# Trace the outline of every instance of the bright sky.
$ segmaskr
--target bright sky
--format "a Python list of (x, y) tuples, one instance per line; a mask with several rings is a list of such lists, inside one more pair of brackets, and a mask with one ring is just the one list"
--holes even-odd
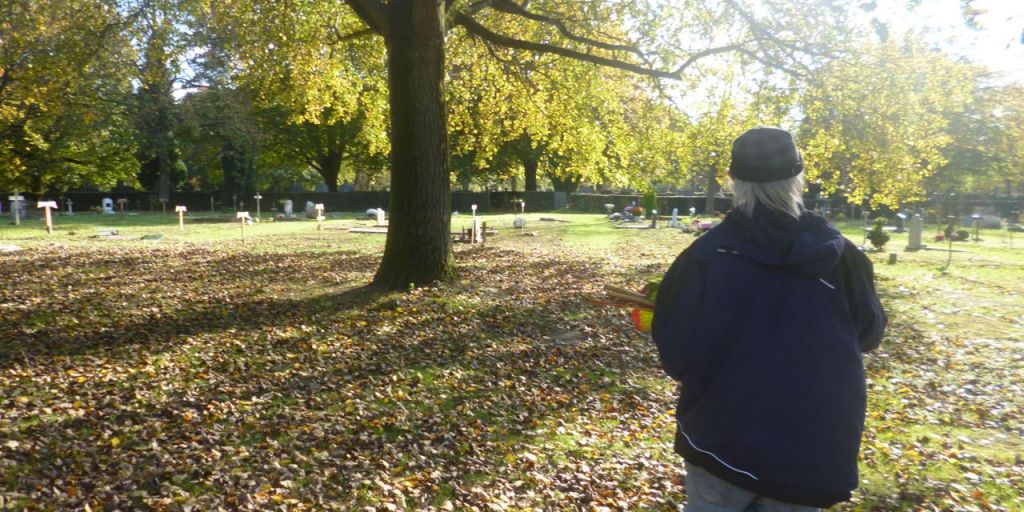
[(872, 14), (886, 21), (898, 32), (912, 27), (921, 30), (926, 40), (943, 48), (954, 55), (962, 56), (986, 66), (1000, 74), (1003, 80), (1024, 83), (1024, 0), (974, 0), (971, 7), (980, 13), (975, 19), (982, 28), (973, 30), (966, 25), (959, 0), (921, 0), (921, 4), (907, 16), (906, 0), (878, 0), (876, 9)]

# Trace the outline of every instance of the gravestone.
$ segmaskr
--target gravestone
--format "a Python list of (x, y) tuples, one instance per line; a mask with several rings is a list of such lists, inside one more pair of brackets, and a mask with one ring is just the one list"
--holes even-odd
[(65, 200), (66, 210), (67, 215), (73, 215), (73, 203), (72, 199), (69, 198)]
[(53, 230), (52, 218), (51, 213), (51, 208), (56, 209), (59, 207), (55, 201), (37, 201), (37, 208), (44, 208), (45, 212), (45, 218), (46, 230), (48, 234), (52, 234)]
[(284, 216), (287, 218), (291, 217), (293, 214), (293, 201), (289, 199), (290, 200), (284, 200), (283, 205)]
[(240, 226), (241, 240), (244, 244), (245, 240), (245, 226), (248, 220), (252, 220), (248, 212), (243, 211), (239, 212), (236, 212), (236, 216), (240, 221)]
[(15, 190), (14, 194), (8, 197), (11, 202), (12, 217), (14, 221), (15, 225), (20, 225), (20, 220), (23, 215), (24, 217), (24, 197)]
[(521, 200), (519, 201), (520, 211), (516, 215), (513, 224), (514, 228), (524, 229), (525, 225), (525, 201)]
[(324, 206), (322, 203), (318, 203), (314, 205), (316, 211), (317, 231), (322, 231), (322, 223), (326, 218), (323, 214), (324, 210)]
[(255, 196), (253, 196), (256, 201), (257, 216), (256, 217), (257, 220), (260, 219), (261, 213), (260, 206), (260, 202), (262, 198), (262, 197), (258, 191)]
[(908, 245), (906, 248), (907, 251), (916, 251), (923, 248), (922, 241), (923, 222), (920, 214), (914, 214), (911, 218), (909, 224), (909, 240)]
[(102, 212), (105, 214), (113, 214), (115, 213), (113, 205), (114, 205), (114, 201), (108, 197), (104, 197), (101, 201)]
[(387, 227), (386, 213), (384, 209), (378, 208), (376, 211), (376, 227)]
[(670, 228), (680, 228), (681, 225), (678, 219), (678, 208), (673, 208), (672, 215), (669, 225)]
[(307, 219), (315, 219), (317, 215), (315, 205), (312, 201), (306, 201), (304, 212)]
[(175, 210), (178, 214), (179, 220), (179, 227), (180, 231), (184, 231), (184, 225), (183, 221), (184, 213), (187, 211), (186, 206), (176, 206)]

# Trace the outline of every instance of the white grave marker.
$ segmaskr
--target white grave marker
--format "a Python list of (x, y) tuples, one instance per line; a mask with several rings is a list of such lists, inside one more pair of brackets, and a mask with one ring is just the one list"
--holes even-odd
[(187, 210), (186, 206), (179, 205), (175, 207), (175, 212), (178, 213), (179, 221), (179, 227), (180, 231), (184, 231), (184, 225), (183, 220), (184, 214)]
[(244, 211), (236, 212), (236, 218), (240, 219), (241, 239), (244, 244), (245, 239), (244, 230), (247, 220), (251, 219), (248, 212)]
[(124, 215), (125, 204), (129, 201), (125, 198), (121, 198), (117, 200), (117, 204), (119, 205), (119, 209), (122, 216)]
[(376, 212), (377, 227), (383, 227), (387, 226), (386, 213), (384, 209), (378, 208)]
[(284, 216), (287, 218), (291, 217), (293, 214), (293, 201), (289, 199), (290, 200), (284, 200), (283, 205)]
[(261, 216), (260, 201), (262, 198), (261, 194), (258, 191), (255, 196), (253, 196), (256, 201), (257, 210), (257, 214), (256, 218), (259, 220)]
[(73, 215), (73, 202), (71, 198), (67, 198), (65, 201), (67, 215)]
[(37, 201), (37, 208), (45, 208), (45, 216), (46, 230), (48, 234), (52, 234), (53, 228), (51, 213), (51, 208), (56, 209), (59, 207), (55, 201)]
[(673, 208), (672, 215), (669, 225), (670, 228), (680, 228), (681, 225), (678, 219), (678, 208)]
[(323, 215), (324, 209), (324, 205), (321, 203), (317, 203), (314, 207), (316, 211), (317, 231), (322, 231), (322, 223), (327, 218)]
[(114, 206), (113, 208), (114, 203), (112, 199), (108, 197), (104, 197), (101, 201), (102, 209), (103, 214), (114, 214)]
[(13, 216), (14, 214), (15, 225), (20, 225), (20, 218), (21, 202), (24, 201), (24, 197), (15, 190), (14, 195), (9, 196), (8, 198), (11, 202)]
[(906, 248), (907, 251), (915, 251), (923, 248), (922, 241), (923, 222), (920, 214), (914, 214), (911, 218), (909, 224), (908, 246)]

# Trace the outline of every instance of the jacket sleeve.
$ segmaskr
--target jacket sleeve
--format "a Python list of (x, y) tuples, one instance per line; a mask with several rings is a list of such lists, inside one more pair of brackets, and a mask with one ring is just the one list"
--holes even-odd
[(700, 309), (703, 283), (699, 265), (691, 250), (686, 250), (678, 257), (665, 275), (659, 286), (652, 326), (652, 338), (657, 346), (662, 366), (667, 375), (678, 381), (685, 375), (687, 347), (692, 341)]
[(844, 291), (854, 325), (856, 329), (860, 346), (862, 352), (867, 352), (879, 347), (887, 321), (887, 316), (882, 307), (875, 288), (873, 266), (870, 260), (850, 241), (846, 239), (840, 261), (840, 272)]

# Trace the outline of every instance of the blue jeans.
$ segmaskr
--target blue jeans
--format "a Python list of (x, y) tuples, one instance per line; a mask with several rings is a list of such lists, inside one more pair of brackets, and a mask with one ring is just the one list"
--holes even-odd
[(819, 512), (818, 508), (786, 503), (760, 496), (729, 483), (711, 474), (702, 468), (686, 462), (685, 467), (686, 494), (687, 500), (683, 512)]

